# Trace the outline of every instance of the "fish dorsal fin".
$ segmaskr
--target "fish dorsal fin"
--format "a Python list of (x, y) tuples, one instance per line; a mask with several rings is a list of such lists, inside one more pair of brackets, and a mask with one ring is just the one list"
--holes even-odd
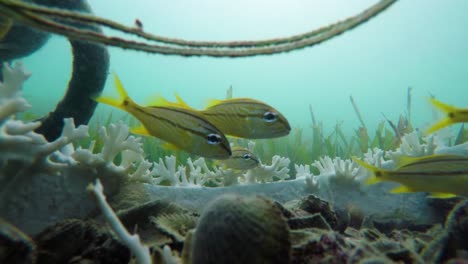
[(432, 194), (428, 197), (434, 198), (438, 198), (445, 199), (456, 197), (456, 195), (455, 194), (447, 193), (430, 193)]
[(206, 108), (209, 108), (217, 105), (222, 103), (225, 100), (215, 99), (207, 99), (206, 102)]
[(178, 104), (181, 108), (182, 107), (189, 109), (194, 109), (188, 105), (180, 96), (178, 93), (174, 93), (175, 96)]
[(151, 96), (150, 97), (147, 101), (148, 102), (147, 105), (150, 106), (170, 106), (176, 103), (168, 101), (167, 99), (160, 94), (159, 93)]
[(400, 186), (395, 188), (390, 191), (390, 193), (398, 194), (399, 193), (410, 193), (415, 191), (410, 188), (404, 185), (402, 185)]
[(148, 106), (153, 106), (172, 107), (177, 107), (181, 108), (192, 109), (176, 92), (175, 95), (177, 102), (173, 102), (168, 100), (160, 94), (157, 94), (151, 97), (149, 100)]
[(131, 132), (135, 134), (149, 136), (147, 135), (151, 135), (149, 131), (142, 125), (134, 128), (131, 128), (130, 131)]

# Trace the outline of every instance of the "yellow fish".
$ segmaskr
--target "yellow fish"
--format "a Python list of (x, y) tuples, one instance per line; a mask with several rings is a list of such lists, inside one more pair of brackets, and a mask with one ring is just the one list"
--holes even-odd
[(429, 128), (426, 133), (429, 134), (434, 132), (447, 126), (451, 125), (455, 123), (459, 123), (468, 122), (468, 108), (464, 108), (464, 109), (451, 106), (443, 103), (431, 97), (430, 101), (434, 106), (442, 111), (446, 114), (446, 117)]
[(272, 138), (288, 135), (291, 129), (287, 119), (278, 111), (272, 107), (260, 101), (248, 98), (234, 98), (223, 100), (212, 100), (208, 107), (201, 112), (205, 118), (211, 122), (217, 127), (221, 129), (225, 134), (236, 137), (253, 139)]
[(402, 157), (396, 161), (396, 170), (387, 170), (379, 168), (364, 162), (355, 157), (352, 159), (363, 167), (371, 171), (373, 175), (367, 180), (367, 184), (373, 184), (384, 181), (391, 181), (400, 183), (402, 185), (390, 191), (393, 193), (421, 192), (431, 192), (433, 197), (447, 198), (459, 195), (464, 196), (468, 196), (468, 157), (453, 155), (442, 155), (434, 155), (419, 157)]
[(258, 158), (251, 152), (247, 149), (239, 147), (233, 147), (232, 149), (231, 147), (232, 153), (232, 154), (230, 158), (225, 160), (220, 161), (219, 163), (223, 165), (227, 168), (229, 168), (237, 170), (246, 170), (254, 168), (258, 166), (260, 162)]
[(115, 85), (120, 96), (119, 100), (103, 96), (93, 98), (98, 102), (113, 106), (123, 110), (131, 114), (141, 122), (143, 126), (130, 130), (134, 133), (145, 135), (150, 135), (162, 139), (177, 148), (202, 157), (217, 159), (228, 159), (231, 155), (231, 151), (229, 143), (224, 134), (217, 128), (198, 113), (189, 109), (172, 106), (163, 104), (147, 107), (139, 105), (132, 100), (126, 92), (117, 75), (114, 75)]
[(193, 111), (199, 111), (206, 119), (217, 127), (227, 135), (241, 138), (258, 139), (273, 138), (288, 135), (291, 129), (287, 119), (278, 111), (272, 107), (260, 101), (248, 98), (237, 98), (221, 100), (210, 100), (208, 106), (203, 110), (197, 110), (189, 106), (181, 97), (176, 94), (177, 102), (170, 102), (158, 96), (158, 101), (171, 106), (187, 108)]

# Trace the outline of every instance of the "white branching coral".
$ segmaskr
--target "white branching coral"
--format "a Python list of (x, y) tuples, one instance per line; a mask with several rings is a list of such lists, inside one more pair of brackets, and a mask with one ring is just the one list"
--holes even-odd
[(422, 143), (417, 132), (413, 132), (406, 134), (402, 137), (400, 147), (395, 150), (397, 151), (391, 151), (387, 152), (386, 157), (393, 160), (400, 156), (416, 156), (414, 157), (429, 155), (433, 154), (437, 146), (434, 139), (435, 136), (433, 135), (424, 138), (425, 143)]
[(317, 191), (319, 187), (318, 176), (313, 175), (310, 170), (310, 165), (299, 165), (295, 164), (296, 178), (297, 180), (301, 179), (305, 180), (306, 185), (311, 192), (315, 192)]
[(418, 134), (415, 132), (403, 135), (401, 146), (394, 151), (388, 151), (385, 156), (386, 158), (394, 160), (401, 156), (415, 156), (413, 157), (426, 156), (436, 154), (448, 154), (461, 155), (468, 156), (468, 143), (452, 146), (448, 146), (446, 143), (447, 140), (435, 133), (424, 137), (420, 141)]
[(296, 166), (296, 178), (304, 178), (308, 187), (312, 189), (323, 188), (330, 188), (331, 183), (353, 186), (360, 183), (367, 178), (367, 173), (362, 170), (358, 164), (351, 160), (343, 160), (339, 158), (330, 159), (332, 158), (325, 156), (313, 162), (312, 166), (316, 167), (319, 171), (319, 175), (313, 175), (310, 171), (309, 165)]
[(177, 170), (176, 160), (175, 156), (170, 155), (172, 156), (166, 156), (164, 159), (160, 158), (158, 163), (155, 162), (153, 167), (152, 174), (157, 177), (153, 179), (153, 183), (155, 184), (159, 184), (164, 181), (168, 181), (171, 186), (178, 186), (180, 182), (180, 180), (181, 170)]
[[(128, 135), (128, 127), (122, 124), (112, 125), (106, 129), (102, 128), (100, 134), (104, 142), (102, 150), (98, 153), (94, 153), (95, 142), (91, 143), (88, 149), (75, 148), (72, 142), (76, 140), (88, 137), (88, 126), (75, 127), (73, 119), (64, 119), (64, 126), (61, 136), (49, 143), (44, 136), (33, 131), (42, 124), (38, 122), (24, 122), (16, 119), (16, 114), (30, 107), (28, 103), (22, 96), (21, 88), (23, 83), (30, 75), (19, 62), (13, 67), (5, 64), (3, 68), (4, 83), (0, 83), (0, 210), (2, 217), (13, 222), (24, 231), (34, 233), (56, 220), (64, 218), (86, 216), (92, 209), (92, 205), (83, 201), (87, 195), (83, 191), (88, 182), (98, 177), (107, 183), (109, 193), (116, 193), (123, 179), (145, 180), (147, 177), (148, 163), (143, 159), (140, 139)], [(122, 152), (122, 160), (121, 164), (116, 164), (115, 157)], [(129, 178), (128, 173), (133, 171)]]
[[(94, 168), (100, 168), (104, 167), (116, 173), (129, 173), (135, 164), (138, 164), (137, 171), (130, 175), (130, 179), (135, 179), (143, 180), (148, 178), (148, 162), (143, 159), (143, 150), (141, 146), (141, 138), (137, 138), (133, 136), (129, 135), (129, 127), (121, 122), (117, 124), (112, 124), (107, 128), (103, 127), (99, 130), (99, 134), (103, 141), (103, 146), (100, 152), (94, 153), (95, 142), (93, 141), (88, 148), (79, 148), (71, 154), (72, 158), (80, 164), (78, 165)], [(120, 164), (116, 164), (115, 157), (120, 153), (122, 153), (122, 158)]]
[(194, 161), (188, 158), (186, 162), (186, 166), (178, 165), (175, 156), (167, 156), (154, 163), (150, 170), (148, 163), (145, 168), (145, 181), (154, 184), (169, 184), (170, 186), (189, 187), (216, 186), (227, 186), (245, 183), (262, 183), (288, 179), (289, 177), (289, 159), (276, 156), (273, 157), (271, 165), (262, 164), (256, 168), (245, 171), (241, 171), (217, 166), (209, 167), (204, 158), (199, 158)]
[(272, 182), (276, 180), (284, 180), (290, 177), (289, 174), (289, 169), (288, 167), (290, 163), (290, 159), (282, 157), (275, 155), (272, 159), (272, 165), (266, 165), (261, 163), (258, 167), (248, 170), (244, 175), (246, 183), (259, 183)]
[[(72, 119), (64, 119), (65, 126), (61, 136), (53, 142), (49, 142), (41, 135), (33, 131), (42, 124), (39, 122), (30, 122), (26, 123), (22, 121), (14, 119), (14, 115), (19, 112), (23, 111), (30, 107), (28, 103), (22, 96), (21, 88), (23, 83), (31, 74), (25, 70), (21, 63), (16, 63), (12, 69), (8, 64), (4, 64), (3, 70), (4, 82), (0, 84), (0, 162), (5, 163), (9, 160), (17, 160), (22, 162), (23, 168), (33, 167), (37, 171), (43, 170), (48, 171), (56, 170), (62, 166), (61, 162), (68, 160), (65, 156), (70, 153), (68, 145), (74, 140), (87, 137), (87, 126), (82, 126), (76, 128)], [(0, 182), (2, 181), (0, 176)]]
[(4, 63), (2, 73), (3, 73), (4, 83), (0, 82), (0, 122), (3, 123), (6, 118), (16, 113), (24, 111), (30, 107), (29, 103), (22, 97), (22, 86), (24, 81), (30, 77), (31, 73), (26, 70), (21, 62), (17, 62), (12, 68), (8, 63)]

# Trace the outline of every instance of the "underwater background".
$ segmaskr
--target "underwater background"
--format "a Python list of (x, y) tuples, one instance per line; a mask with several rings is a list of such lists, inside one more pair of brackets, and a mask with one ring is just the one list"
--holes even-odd
[[(156, 55), (109, 47), (111, 60), (110, 71), (118, 74), (130, 96), (140, 103), (147, 103), (147, 96), (160, 94), (171, 100), (175, 91), (192, 106), (202, 108), (208, 98), (224, 98), (228, 88), (232, 85), (234, 97), (247, 97), (261, 100), (273, 106), (284, 114), (293, 128), (302, 127), (307, 134), (311, 125), (309, 105), (313, 108), (316, 119), (322, 121), (325, 134), (342, 122), (341, 128), (348, 136), (360, 125), (349, 99), (352, 95), (370, 132), (375, 130), (378, 123), (384, 120), (382, 113), (395, 122), (400, 114), (406, 114), (407, 87), (413, 87), (411, 121), (414, 128), (426, 128), (434, 119), (432, 107), (426, 99), (431, 95), (451, 105), (466, 106), (468, 102), (467, 90), (468, 78), (468, 35), (462, 31), (468, 26), (468, 2), (463, 0), (439, 1), (412, 0), (399, 2), (369, 22), (338, 37), (314, 47), (278, 55), (231, 59), (227, 58), (185, 57)], [(358, 13), (376, 1), (218, 1), (203, 0), (195, 1), (134, 1), (130, 9), (128, 1), (92, 1), (90, 4), (95, 14), (132, 26), (136, 18), (142, 22), (145, 31), (171, 37), (198, 40), (252, 40), (292, 35), (332, 23)], [(52, 110), (64, 93), (71, 72), (71, 57), (70, 46), (66, 38), (54, 35), (43, 48), (23, 60), (33, 74), (24, 87), (25, 96), (34, 107), (28, 111), (40, 116)], [(111, 110), (116, 118), (127, 113), (99, 104), (95, 117), (106, 117)], [(110, 95), (115, 94), (113, 81), (108, 79), (104, 93)], [(452, 126), (453, 132), (457, 131), (459, 126)]]
[[(163, 263), (167, 264), (254, 263), (466, 263), (468, 259), (468, 131), (461, 123), (468, 123), (468, 67), (467, 0), (295, 1), (134, 1), (46, 0), (38, 6), (40, 1), (0, 0), (0, 59), (14, 62), (1, 64), (0, 99), (0, 263)], [(296, 51), (242, 58), (183, 57), (185, 45), (164, 45), (165, 53), (175, 46), (177, 57), (125, 50), (133, 36), (150, 32), (158, 36), (197, 41), (234, 41), (282, 38), (308, 32), (307, 37), (268, 45), (264, 53), (275, 52), (293, 43)], [(156, 94), (175, 101), (175, 93), (199, 111), (192, 111), (181, 104), (164, 107), (139, 107), (132, 102), (155, 105)], [(236, 53), (223, 53), (231, 48), (207, 45), (200, 49), (191, 47), (191, 52), (218, 51), (210, 55), (241, 54), (252, 47), (235, 48)], [(27, 27), (65, 35), (70, 39), (53, 34), (38, 51), (27, 44), (39, 45), (41, 33), (24, 31)], [(229, 101), (205, 108), (208, 99), (249, 98)], [(95, 33), (99, 42), (121, 47), (80, 42)], [(112, 72), (117, 74), (129, 96), (120, 88), (118, 96)], [(297, 50), (298, 44), (323, 40), (321, 44)], [(111, 32), (112, 20), (129, 26)], [(36, 122), (54, 109), (66, 92), (67, 97), (54, 113)], [(72, 10), (88, 13), (88, 2), (94, 17), (67, 11)], [(108, 77), (102, 94), (92, 96), (103, 87), (103, 75)], [(169, 142), (182, 151), (166, 147)], [(144, 126), (136, 129), (138, 117)], [(251, 104), (239, 112), (240, 104)], [(147, 52), (158, 52), (155, 45)], [(72, 53), (74, 61), (71, 85)], [(137, 49), (148, 47), (140, 42)]]

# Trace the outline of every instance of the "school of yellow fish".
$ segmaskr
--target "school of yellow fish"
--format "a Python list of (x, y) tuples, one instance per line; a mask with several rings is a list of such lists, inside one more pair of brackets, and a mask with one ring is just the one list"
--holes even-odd
[[(161, 139), (169, 143), (173, 148), (183, 150), (189, 153), (204, 157), (221, 160), (232, 159), (226, 163), (236, 167), (250, 167), (253, 163), (258, 164), (258, 160), (252, 154), (242, 153), (238, 148), (233, 152), (225, 135), (246, 138), (270, 138), (288, 135), (291, 129), (287, 119), (277, 110), (263, 102), (247, 98), (241, 98), (212, 101), (204, 110), (197, 110), (190, 107), (178, 97), (178, 102), (170, 102), (161, 97), (157, 98), (147, 106), (143, 106), (136, 103), (129, 97), (117, 75), (114, 74), (115, 86), (119, 95), (118, 99), (105, 96), (99, 96), (93, 99), (99, 102), (110, 105), (128, 112), (140, 121), (142, 125), (131, 130), (135, 134), (150, 135)], [(239, 160), (243, 160), (245, 165), (239, 165)], [(243, 159), (237, 157), (242, 154)]]
[[(253, 139), (278, 137), (288, 135), (291, 129), (287, 120), (281, 113), (271, 106), (260, 101), (248, 98), (237, 98), (221, 100), (211, 100), (206, 108), (199, 110), (191, 107), (176, 94), (177, 102), (171, 102), (160, 96), (156, 97), (148, 106), (143, 106), (136, 103), (129, 97), (117, 75), (114, 75), (115, 85), (120, 98), (116, 99), (104, 96), (99, 96), (93, 99), (99, 102), (119, 108), (131, 114), (140, 121), (142, 125), (131, 130), (133, 133), (157, 137), (169, 143), (173, 148), (204, 157), (220, 160), (217, 164), (236, 170), (246, 170), (254, 168), (260, 164), (259, 159), (247, 149), (238, 147), (231, 147), (225, 135), (236, 137)], [(384, 181), (393, 181), (402, 185), (394, 189), (391, 193), (422, 192), (430, 192), (434, 197), (445, 198), (452, 197), (457, 195), (468, 196), (468, 157), (452, 155), (431, 155), (422, 157), (401, 157), (396, 162), (396, 169), (392, 170), (381, 169), (366, 163), (354, 157), (355, 162), (372, 172), (372, 176), (367, 180), (367, 184), (373, 184)], [(443, 103), (435, 99), (429, 99), (433, 105), (444, 112), (446, 117), (429, 128), (426, 133), (432, 133), (440, 129), (455, 123), (468, 122), (468, 109), (457, 108)]]

